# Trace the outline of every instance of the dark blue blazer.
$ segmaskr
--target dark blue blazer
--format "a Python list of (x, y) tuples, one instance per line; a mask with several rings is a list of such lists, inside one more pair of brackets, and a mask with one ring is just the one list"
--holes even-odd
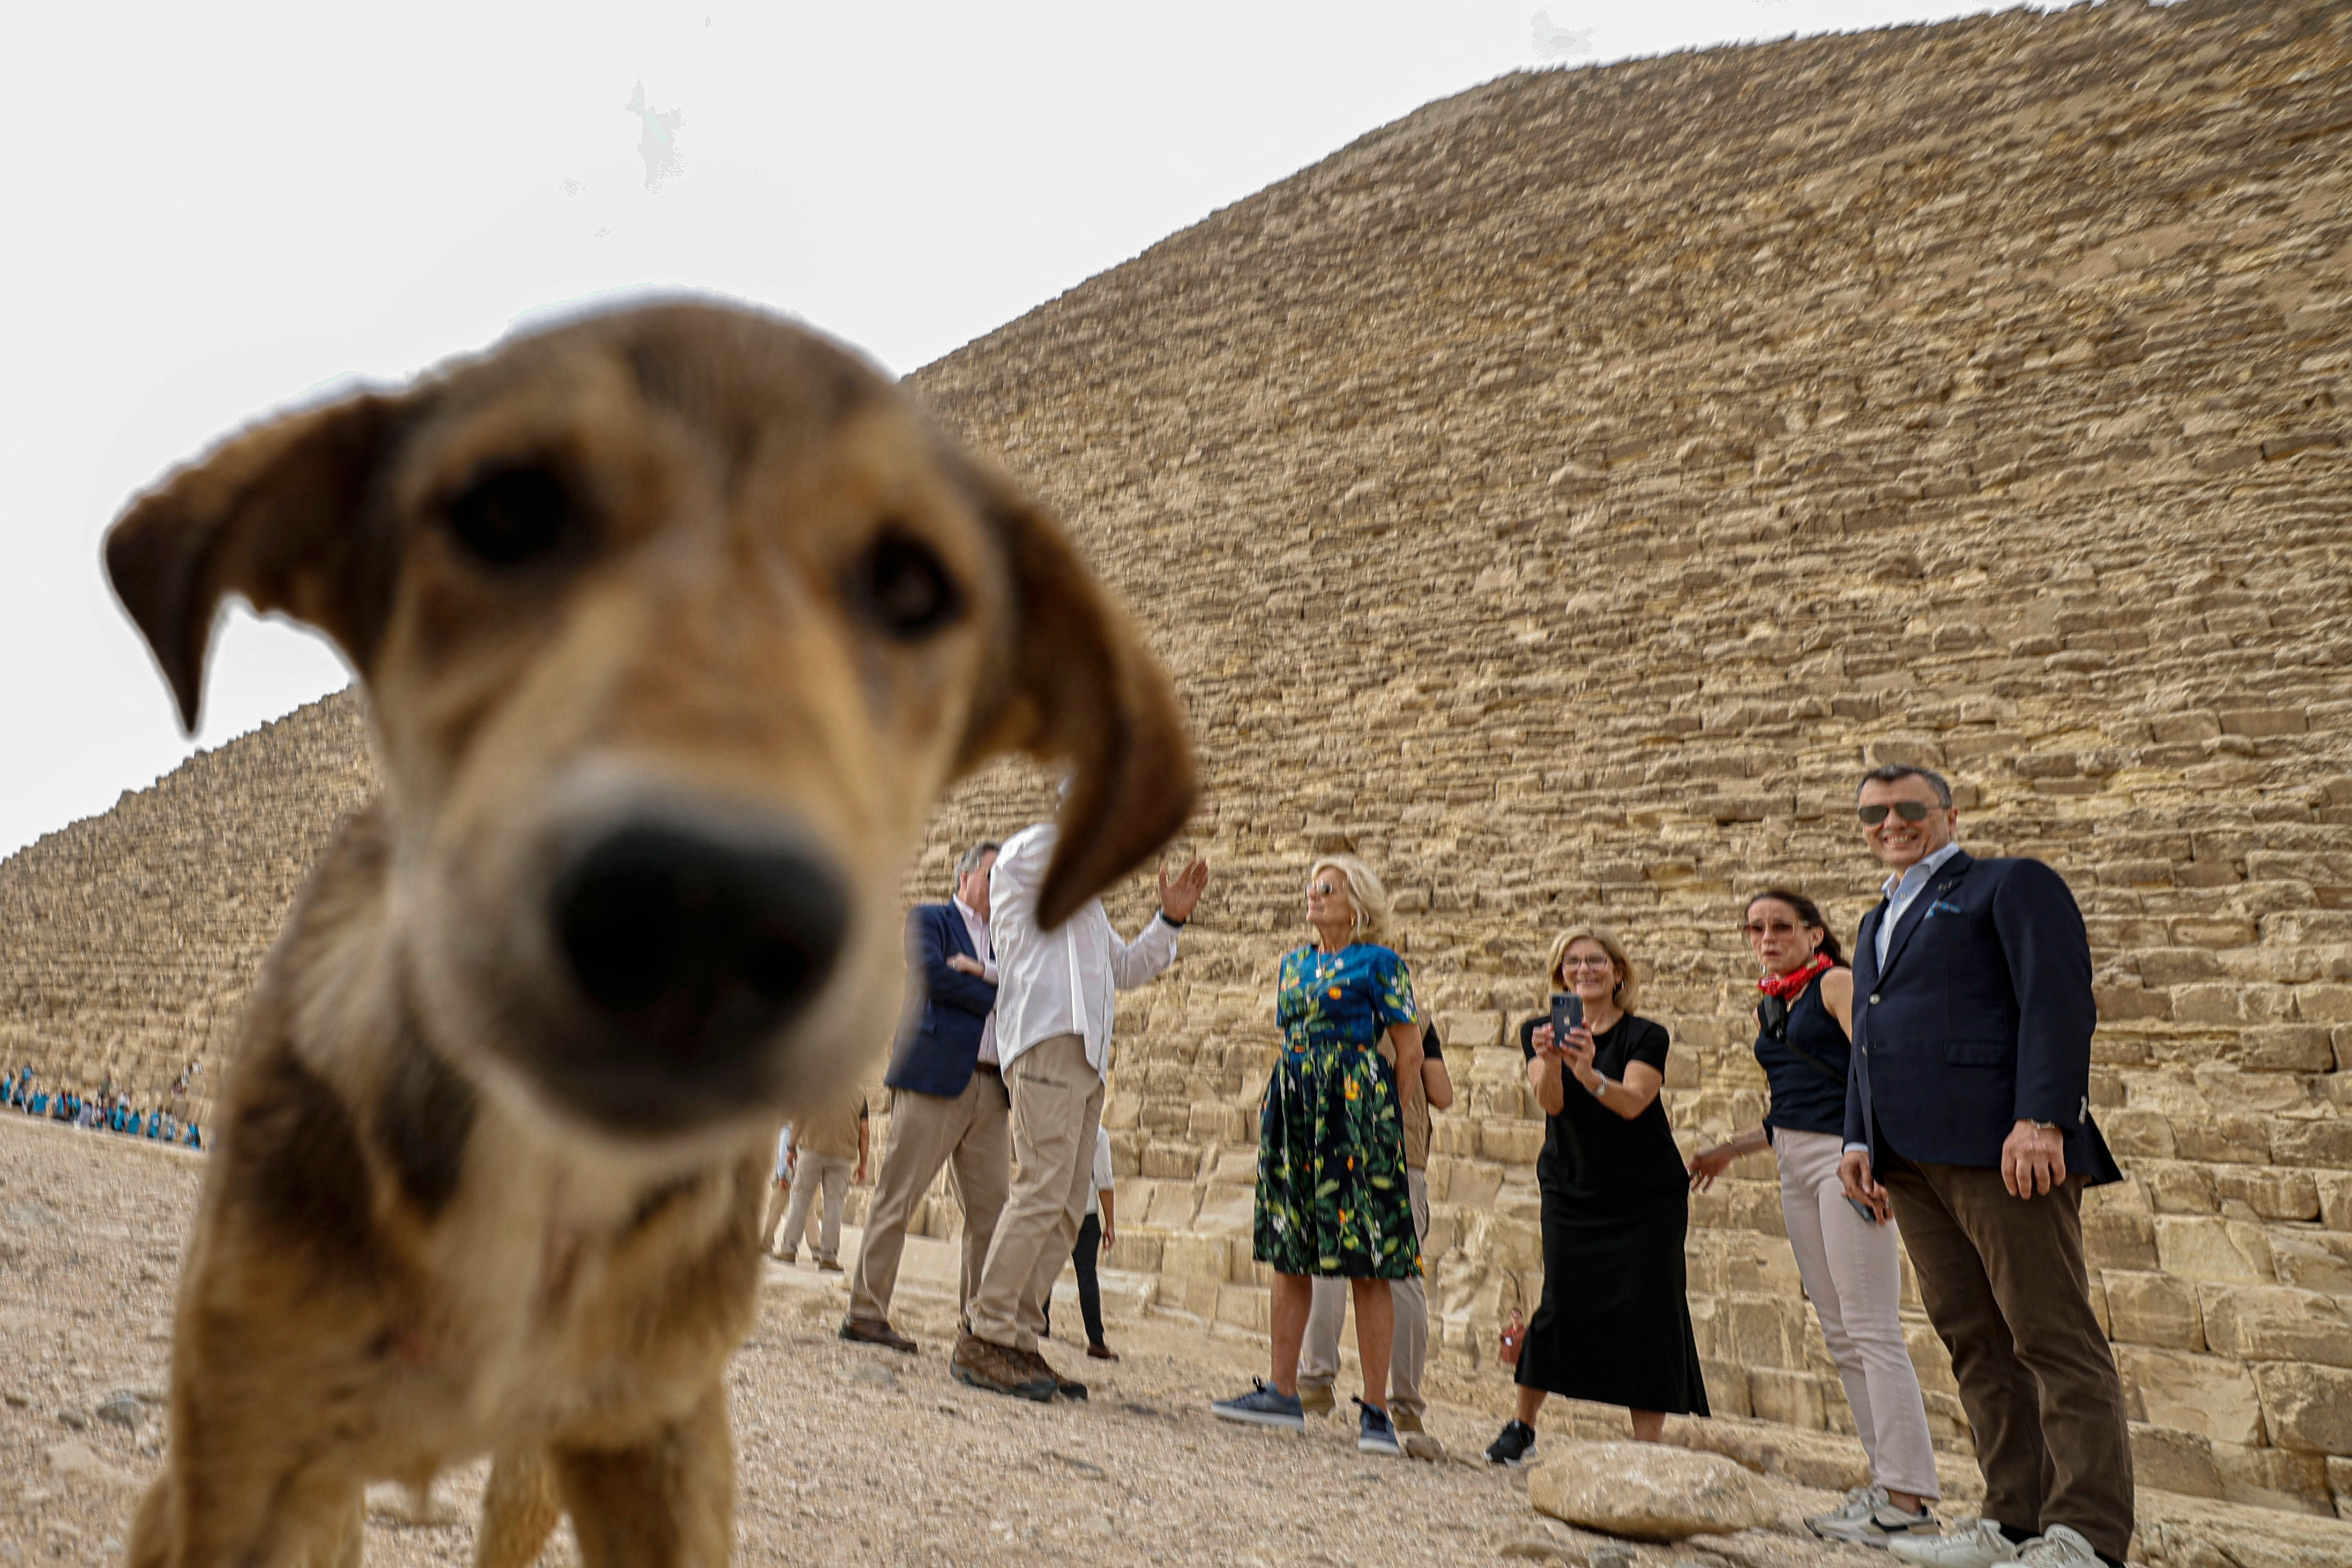
[(1845, 1118), (1845, 1142), (1870, 1144), (1875, 1164), (1881, 1142), (1911, 1161), (1999, 1169), (2003, 1142), (2020, 1119), (2055, 1123), (2064, 1131), (2066, 1169), (2097, 1184), (2121, 1176), (2090, 1114), (2087, 1098), (2095, 1013), (2087, 932), (2065, 881), (2051, 867), (2032, 858), (1974, 859), (1963, 850), (1944, 863), (1906, 910), (1893, 933), (1882, 971), (1875, 942), (1888, 906), (1884, 900), (1864, 918), (1855, 942), (1853, 1025)]
[(910, 993), (886, 1082), (891, 1088), (950, 1098), (962, 1095), (974, 1072), (984, 1022), (996, 1003), (996, 984), (950, 968), (946, 961), (954, 954), (978, 959), (961, 914), (951, 903), (917, 905), (908, 912), (905, 935)]

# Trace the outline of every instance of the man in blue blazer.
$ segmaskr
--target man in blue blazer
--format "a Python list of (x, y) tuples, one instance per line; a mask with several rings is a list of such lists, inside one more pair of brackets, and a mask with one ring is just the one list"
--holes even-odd
[(915, 906), (907, 918), (908, 1004), (886, 1082), (891, 1092), (888, 1142), (876, 1181), (842, 1339), (914, 1352), (915, 1342), (891, 1329), (887, 1318), (909, 1218), (944, 1164), (950, 1167), (964, 1218), (959, 1311), (968, 1309), (1010, 1187), (1009, 1100), (993, 1042), (996, 967), (989, 937), (990, 879), (999, 846), (985, 841), (968, 849), (956, 865), (956, 893), (949, 902)]
[(1980, 1568), (2020, 1560), (2040, 1568), (2120, 1568), (2134, 1528), (2133, 1479), (2122, 1381), (2090, 1303), (2079, 1206), (2084, 1186), (2121, 1179), (2087, 1105), (2095, 1011), (2086, 929), (2072, 894), (2056, 871), (2033, 858), (1972, 858), (1954, 842), (1958, 814), (1947, 781), (1925, 769), (1893, 763), (1866, 774), (1857, 795), (1865, 840), (1890, 871), (1882, 902), (1864, 918), (1855, 944), (1853, 1039), (1841, 1177), (1850, 1198), (1899, 1222), (1930, 1321), (1949, 1350), (1987, 1487), (1982, 1519), (1942, 1536), (1892, 1541), (1896, 1558), (1938, 1568)]

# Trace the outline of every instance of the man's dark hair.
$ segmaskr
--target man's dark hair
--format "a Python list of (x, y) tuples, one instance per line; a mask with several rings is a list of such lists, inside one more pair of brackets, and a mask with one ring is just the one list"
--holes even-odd
[(1864, 774), (1857, 786), (1857, 795), (1862, 786), (1873, 782), (1894, 784), (1906, 777), (1923, 778), (1934, 791), (1942, 807), (1950, 808), (1953, 805), (1953, 793), (1948, 780), (1930, 769), (1907, 763), (1891, 763), (1874, 769)]
[(954, 883), (960, 888), (961, 880), (978, 867), (984, 858), (1000, 850), (1001, 845), (995, 841), (981, 841), (969, 847), (956, 863)]

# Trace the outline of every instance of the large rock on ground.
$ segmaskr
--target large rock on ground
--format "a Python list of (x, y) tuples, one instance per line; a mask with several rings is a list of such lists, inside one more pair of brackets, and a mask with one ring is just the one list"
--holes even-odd
[(1574, 1525), (1634, 1539), (1668, 1542), (1699, 1534), (1725, 1534), (1771, 1525), (1780, 1515), (1769, 1485), (1729, 1458), (1653, 1444), (1590, 1442), (1556, 1445), (1545, 1461), (1528, 1471), (1529, 1499), (1538, 1511)]

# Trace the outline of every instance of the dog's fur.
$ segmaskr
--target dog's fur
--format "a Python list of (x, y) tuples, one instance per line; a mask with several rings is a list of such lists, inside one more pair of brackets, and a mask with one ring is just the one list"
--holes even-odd
[[(1048, 519), (998, 472), (956, 451), (885, 379), (840, 348), (781, 321), (731, 307), (677, 302), (593, 317), (516, 340), (394, 395), (363, 393), (247, 431), (132, 504), (108, 538), (109, 572), (193, 727), (213, 621), (226, 595), (319, 626), (342, 648), (366, 686), (383, 792), (329, 850), (268, 963), (242, 1026), (175, 1316), (169, 1465), (141, 1506), (128, 1556), (136, 1568), (356, 1562), (366, 1481), (425, 1485), (445, 1466), (498, 1453), (480, 1560), (528, 1563), (563, 1509), (592, 1566), (719, 1563), (731, 1550), (732, 1468), (722, 1367), (756, 1310), (759, 1215), (777, 1121), (838, 1097), (886, 1043), (900, 990), (898, 878), (945, 786), (1003, 751), (1068, 762), (1076, 777), (1040, 910), (1049, 926), (1161, 847), (1194, 798), (1192, 760), (1168, 680)], [(552, 891), (582, 841), (648, 810), (721, 844), (785, 845), (838, 890), (838, 948), (797, 1010), (719, 1065), (672, 1056), (585, 1004), (550, 931)]]

